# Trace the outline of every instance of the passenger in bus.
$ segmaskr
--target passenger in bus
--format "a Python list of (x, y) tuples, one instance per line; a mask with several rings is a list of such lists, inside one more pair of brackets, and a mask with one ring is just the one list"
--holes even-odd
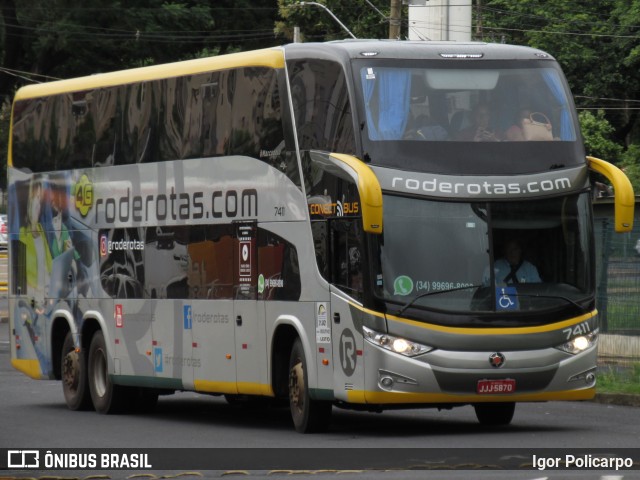
[(478, 103), (472, 113), (472, 125), (464, 129), (455, 135), (455, 139), (459, 141), (490, 142), (496, 142), (501, 140), (491, 128), (491, 115), (489, 107), (486, 103)]
[(427, 115), (421, 114), (411, 121), (406, 130), (405, 129), (404, 139), (409, 140), (443, 141), (447, 140), (448, 136), (448, 132), (441, 126), (432, 121)]
[(525, 141), (524, 131), (523, 126), (523, 120), (529, 118), (530, 118), (531, 112), (528, 108), (523, 108), (518, 111), (514, 124), (505, 131), (504, 138), (507, 141)]
[[(503, 250), (504, 256), (494, 262), (494, 268), (495, 280), (496, 284), (509, 284), (538, 283), (542, 282), (537, 269), (534, 265), (523, 258), (523, 249), (519, 241), (515, 239), (508, 239)], [(489, 285), (490, 281), (489, 272), (487, 268), (484, 275), (483, 281), (485, 285)]]

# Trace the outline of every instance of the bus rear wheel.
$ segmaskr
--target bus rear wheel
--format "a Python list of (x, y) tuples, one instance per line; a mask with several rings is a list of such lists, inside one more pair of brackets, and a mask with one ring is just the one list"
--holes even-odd
[(103, 414), (117, 413), (123, 410), (125, 399), (125, 391), (124, 387), (113, 384), (109, 376), (108, 367), (108, 361), (106, 345), (102, 331), (97, 331), (94, 335), (92, 339), (89, 351), (88, 366), (88, 372), (89, 388), (93, 404), (96, 411)]
[(289, 367), (289, 402), (292, 418), (296, 431), (303, 433), (308, 433), (324, 431), (328, 428), (331, 419), (332, 407), (331, 402), (321, 401), (315, 400), (310, 397), (307, 374), (307, 366), (303, 348), (299, 337), (294, 343), (291, 352)]
[(64, 340), (61, 355), (61, 376), (64, 396), (67, 405), (70, 410), (88, 410), (91, 406), (91, 397), (87, 383), (87, 364), (83, 349), (76, 351), (72, 334), (69, 330)]
[(505, 402), (503, 403), (483, 403), (474, 405), (476, 416), (481, 425), (492, 426), (498, 426), (510, 424), (513, 418), (515, 410), (515, 402)]

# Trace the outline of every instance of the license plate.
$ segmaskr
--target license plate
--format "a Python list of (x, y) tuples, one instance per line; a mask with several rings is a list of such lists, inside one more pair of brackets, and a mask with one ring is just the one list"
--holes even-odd
[(516, 383), (514, 379), (502, 379), (498, 380), (479, 380), (477, 386), (477, 394), (505, 394), (514, 393), (516, 389)]

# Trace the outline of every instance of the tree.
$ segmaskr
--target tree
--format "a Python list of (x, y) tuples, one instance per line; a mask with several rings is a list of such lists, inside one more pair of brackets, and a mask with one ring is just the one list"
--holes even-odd
[(5, 172), (9, 116), (7, 104), (11, 101), (17, 88), (29, 83), (81, 76), (215, 54), (266, 47), (282, 43), (274, 34), (274, 23), (278, 13), (276, 0), (132, 0), (125, 2), (114, 0), (0, 0), (0, 100), (3, 110), (0, 116), (0, 171)]
[[(123, 7), (120, 0), (47, 0), (0, 0), (2, 19), (2, 37), (0, 41), (0, 50), (3, 54), (2, 65), (7, 68), (59, 78), (65, 78), (123, 69), (149, 64), (164, 63), (199, 56), (202, 52), (213, 54), (270, 46), (280, 43), (272, 30), (277, 14), (276, 0), (225, 0), (214, 2), (207, 0), (129, 0)], [(12, 96), (14, 85), (24, 83), (17, 78), (3, 76), (0, 93)]]
[(580, 125), (587, 155), (598, 157), (613, 163), (619, 163), (622, 154), (623, 148), (612, 139), (614, 129), (605, 117), (603, 110), (598, 110), (595, 115), (590, 111), (584, 111), (580, 112), (579, 117)]
[[(300, 6), (298, 0), (278, 0), (278, 4), (281, 20), (276, 23), (276, 31), (290, 40), (293, 39), (293, 28), (297, 25), (301, 30), (304, 41), (325, 41), (345, 39), (350, 37), (331, 16), (320, 7), (312, 5)], [(325, 5), (357, 38), (388, 38), (388, 20), (364, 0), (359, 0), (351, 2), (342, 2), (338, 0), (327, 0), (319, 3)]]

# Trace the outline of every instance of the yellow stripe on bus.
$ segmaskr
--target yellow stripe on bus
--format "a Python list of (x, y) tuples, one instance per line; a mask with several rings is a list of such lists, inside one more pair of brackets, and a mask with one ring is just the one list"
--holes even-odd
[(41, 372), (40, 362), (36, 359), (12, 359), (11, 362), (12, 366), (17, 370), (23, 373), (33, 379), (42, 379), (44, 378)]
[(560, 400), (564, 401), (581, 400), (589, 400), (594, 398), (596, 391), (595, 387), (587, 389), (547, 392), (506, 395), (476, 395), (470, 394), (462, 395), (439, 393), (384, 392), (364, 391), (347, 391), (347, 399), (348, 403), (369, 404), (411, 404), (466, 403), (499, 402), (532, 402)]
[(92, 89), (182, 76), (241, 67), (255, 67), (284, 68), (284, 52), (280, 47), (271, 48), (171, 63), (106, 73), (27, 86), (22, 88), (16, 93), (15, 100), (21, 100), (77, 91), (91, 90)]
[(493, 328), (489, 327), (477, 328), (472, 328), (464, 327), (458, 328), (424, 323), (390, 315), (387, 315), (387, 319), (421, 328), (448, 333), (472, 335), (507, 335), (534, 334), (548, 332), (573, 326), (577, 324), (588, 320), (598, 314), (596, 309), (589, 313), (563, 321), (549, 324), (527, 327), (499, 327)]
[(528, 327), (484, 327), (480, 328), (458, 327), (451, 327), (439, 325), (416, 321), (392, 315), (386, 315), (382, 313), (365, 308), (353, 302), (349, 302), (350, 305), (366, 314), (374, 316), (424, 329), (455, 334), (478, 335), (500, 335), (531, 334), (542, 333), (570, 327), (590, 319), (597, 315), (597, 309), (583, 315), (559, 322), (543, 325)]

